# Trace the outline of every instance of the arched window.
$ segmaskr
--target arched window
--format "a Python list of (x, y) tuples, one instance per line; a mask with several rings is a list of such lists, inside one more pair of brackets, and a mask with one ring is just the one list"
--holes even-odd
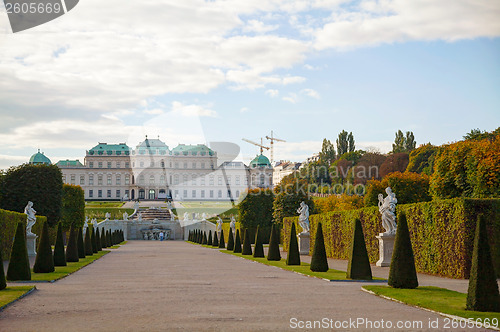
[(139, 177), (139, 184), (144, 184), (145, 182), (144, 174), (143, 176), (142, 173)]
[(160, 177), (160, 183), (161, 185), (165, 185), (165, 177), (166, 176), (162, 175)]
[(155, 184), (155, 178), (152, 174), (149, 178), (149, 182), (151, 185)]
[(174, 185), (178, 185), (179, 183), (179, 176), (180, 175), (176, 174), (174, 176)]

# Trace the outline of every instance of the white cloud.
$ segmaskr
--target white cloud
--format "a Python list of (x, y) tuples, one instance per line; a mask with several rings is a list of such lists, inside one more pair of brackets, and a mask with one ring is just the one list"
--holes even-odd
[(218, 112), (203, 107), (199, 105), (185, 105), (180, 102), (176, 101), (172, 102), (172, 111), (174, 114), (178, 114), (187, 117), (216, 117)]
[(255, 20), (249, 20), (245, 26), (244, 25), (243, 31), (246, 32), (264, 33), (269, 32), (275, 30), (280, 26), (276, 25), (267, 25), (261, 21)]
[(356, 149), (365, 150), (372, 150), (373, 148), (380, 151), (382, 153), (387, 153), (391, 151), (392, 151), (392, 141), (361, 141), (359, 142), (355, 141)]
[(346, 49), (357, 47), (416, 40), (440, 40), (453, 41), (481, 37), (496, 37), (500, 35), (500, 2), (487, 0), (444, 0), (437, 2), (429, 0), (404, 0), (380, 1), (366, 0), (360, 2), (357, 7), (350, 6), (348, 10), (337, 10), (332, 13), (329, 22), (315, 31), (315, 48), (320, 50), (329, 48)]
[(159, 115), (164, 113), (165, 112), (161, 109), (155, 108), (156, 109), (152, 109), (144, 110), (143, 113), (150, 115)]
[(241, 113), (245, 113), (249, 111), (249, 108), (245, 107), (241, 108), (240, 111)]
[(265, 94), (271, 97), (275, 97), (279, 95), (279, 91), (275, 89), (270, 89), (266, 90)]
[(313, 89), (305, 89), (301, 90), (301, 93), (306, 95), (312, 98), (319, 99), (320, 99), (320, 96), (318, 92)]
[(303, 141), (301, 142), (290, 142), (280, 143), (275, 145), (274, 156), (274, 160), (289, 160), (299, 162), (304, 161), (315, 153), (318, 153), (321, 149), (322, 141)]
[(294, 104), (297, 103), (298, 99), (298, 96), (294, 93), (289, 93), (288, 96), (283, 97), (282, 100), (287, 101)]

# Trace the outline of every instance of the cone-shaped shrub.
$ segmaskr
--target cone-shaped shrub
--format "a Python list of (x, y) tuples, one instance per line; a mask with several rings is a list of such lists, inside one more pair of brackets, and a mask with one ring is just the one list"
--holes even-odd
[(106, 233), (106, 241), (107, 247), (111, 247), (113, 244), (112, 245), (111, 234), (111, 230), (108, 230)]
[(311, 261), (310, 270), (316, 272), (327, 272), (329, 268), (326, 253), (322, 228), (322, 224), (318, 223), (316, 234), (314, 247), (312, 256)]
[(233, 251), (234, 249), (234, 241), (233, 232), (231, 228), (229, 228), (229, 233), (227, 246), (227, 250), (229, 250)]
[(6, 282), (4, 269), (3, 265), (3, 261), (2, 252), (0, 249), (0, 290), (2, 290), (6, 288), (7, 286)]
[(500, 311), (500, 300), (498, 287), (487, 234), (486, 221), (483, 215), (480, 215), (477, 222), (475, 235), (472, 261), (466, 305), (466, 310), (483, 311), (496, 312)]
[(289, 246), (289, 250), (287, 256), (286, 264), (289, 265), (299, 265), (301, 264), (299, 251), (297, 237), (296, 232), (295, 223), (292, 223), (292, 225), (290, 233)]
[(87, 256), (91, 256), (93, 255), (93, 251), (91, 237), (91, 230), (92, 229), (88, 228), (85, 234), (84, 245), (85, 251), (85, 255)]
[(271, 233), (269, 242), (269, 246), (268, 251), (267, 260), (272, 261), (279, 261), (281, 260), (281, 256), (279, 246), (279, 241), (277, 232), (276, 227), (277, 229), (276, 225), (273, 224), (271, 229)]
[(101, 246), (102, 250), (103, 248), (107, 248), (106, 233), (104, 229), (105, 228), (101, 228), (100, 237), (101, 242)]
[(97, 248), (98, 251), (102, 251), (101, 242), (100, 234), (99, 229), (100, 228), (96, 227), (95, 236)]
[(253, 256), (254, 257), (258, 258), (258, 257), (262, 258), (265, 257), (264, 252), (262, 240), (262, 238), (260, 234), (260, 228), (258, 225), (257, 228), (255, 236), (255, 244)]
[(242, 253), (244, 255), (252, 255), (252, 250), (251, 246), (250, 233), (249, 229), (245, 229), (244, 233)]
[(85, 245), (83, 237), (83, 231), (81, 227), (78, 230), (77, 240), (78, 250), (78, 254), (79, 258), (85, 258)]
[(207, 244), (207, 236), (205, 230), (203, 233), (202, 242), (201, 244), (203, 245)]
[(347, 271), (346, 276), (348, 279), (365, 280), (372, 280), (372, 273), (362, 228), (361, 222), (359, 218), (357, 218), (354, 223), (352, 240), (350, 249), (349, 254), (350, 254), (349, 258)]
[(197, 237), (196, 242), (199, 244), (201, 244), (203, 240), (203, 238), (201, 230), (197, 230)]
[(209, 234), (207, 242), (207, 245), (212, 246), (212, 232), (213, 231), (209, 230)]
[(223, 229), (221, 229), (220, 237), (219, 242), (219, 248), (225, 248), (225, 243)]
[(394, 249), (391, 261), (388, 283), (389, 286), (396, 288), (412, 289), (418, 287), (418, 281), (415, 267), (413, 251), (405, 213), (400, 213), (398, 220), (397, 229), (395, 238)]
[(65, 266), (67, 265), (64, 245), (64, 241), (62, 231), (62, 225), (60, 222), (58, 225), (56, 241), (54, 249), (53, 259), (54, 261), (54, 266)]
[(17, 226), (16, 232), (11, 252), (10, 259), (7, 272), (7, 280), (11, 281), (22, 280), (31, 280), (31, 273), (29, 260), (26, 243), (25, 227), (23, 222), (19, 222)]
[(233, 252), (236, 253), (242, 253), (241, 240), (240, 235), (240, 231), (241, 230), (237, 229), (234, 243), (234, 247)]
[(70, 229), (70, 233), (68, 243), (66, 249), (66, 261), (69, 262), (78, 262), (79, 260), (78, 250), (77, 237), (78, 230), (75, 229), (73, 225), (72, 225)]
[(49, 237), (48, 223), (46, 221), (43, 226), (36, 257), (33, 269), (33, 273), (47, 273), (54, 272), (55, 270), (52, 250)]
[(94, 227), (92, 227), (91, 230), (91, 239), (92, 249), (93, 253), (97, 253), (98, 251), (96, 240), (96, 236)]
[(214, 235), (213, 239), (212, 244), (213, 247), (217, 247), (219, 246), (219, 242), (218, 238), (217, 231), (214, 231)]

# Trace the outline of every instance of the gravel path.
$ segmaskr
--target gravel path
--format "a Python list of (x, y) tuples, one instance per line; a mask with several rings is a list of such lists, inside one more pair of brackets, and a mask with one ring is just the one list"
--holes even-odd
[[(330, 282), (293, 273), (222, 253), (215, 249), (209, 249), (179, 241), (129, 241), (127, 245), (123, 246), (74, 274), (53, 284), (37, 284), (38, 290), (31, 295), (17, 302), (0, 313), (0, 331), (220, 331), (271, 331), (291, 330), (291, 318), (306, 322), (326, 318), (347, 323), (363, 318), (377, 325), (383, 320), (386, 328), (389, 320), (395, 327), (398, 321), (410, 323), (414, 321), (421, 322), (422, 328), (403, 328), (398, 330), (426, 330), (430, 320), (439, 320), (439, 330), (443, 328), (444, 318), (432, 313), (382, 299), (360, 291), (361, 283), (339, 282)], [(352, 330), (370, 330), (370, 325), (361, 324)], [(354, 325), (345, 325), (341, 330), (351, 329)]]

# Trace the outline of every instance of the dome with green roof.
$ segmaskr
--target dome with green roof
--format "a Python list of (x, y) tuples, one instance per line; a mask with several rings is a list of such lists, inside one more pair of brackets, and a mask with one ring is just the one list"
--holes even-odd
[(172, 149), (173, 154), (176, 155), (180, 155), (189, 156), (187, 155), (195, 156), (199, 155), (200, 156), (205, 156), (207, 155), (212, 156), (216, 153), (205, 145), (203, 144), (192, 145), (180, 144), (178, 146)]
[(40, 165), (42, 164), (49, 165), (51, 164), (51, 160), (47, 157), (45, 156), (43, 152), (41, 154), (40, 149), (38, 149), (38, 152), (32, 155), (29, 161), (29, 164)]
[(262, 154), (261, 154), (257, 156), (250, 162), (250, 168), (265, 167), (271, 167), (271, 164), (268, 158)]
[(149, 154), (154, 155), (156, 154), (161, 155), (165, 155), (170, 153), (169, 148), (164, 142), (159, 139), (148, 139), (146, 135), (145, 140), (137, 145), (136, 148), (135, 154), (146, 155), (144, 154)]

